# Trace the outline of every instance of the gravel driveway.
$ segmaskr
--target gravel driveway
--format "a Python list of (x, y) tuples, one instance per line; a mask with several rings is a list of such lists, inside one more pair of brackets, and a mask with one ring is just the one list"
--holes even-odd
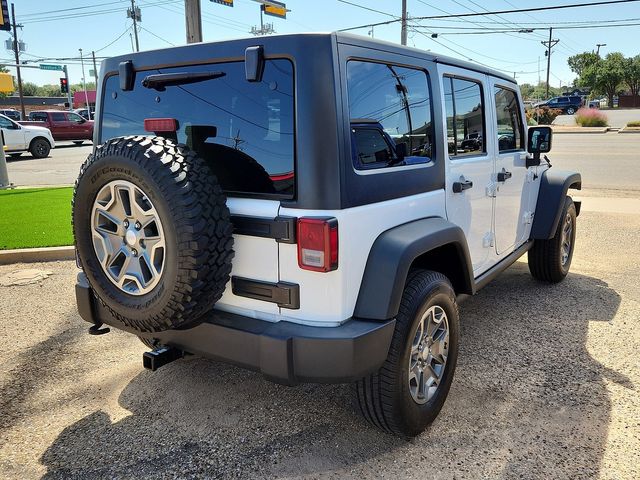
[(133, 337), (117, 332), (98, 337), (89, 336), (75, 310), (73, 288), (76, 270), (72, 262), (0, 266), (0, 278), (20, 268), (48, 269), (54, 274), (37, 284), (0, 288), (0, 478), (147, 478), (187, 477), (252, 478), (256, 477), (519, 478), (640, 478), (640, 329), (640, 278), (638, 274), (640, 215), (585, 212), (579, 217), (578, 243), (571, 275), (557, 287), (533, 282), (524, 262), (518, 262), (478, 295), (461, 304), (462, 331), (459, 364), (448, 401), (434, 424), (421, 436), (409, 442), (378, 432), (358, 417), (350, 404), (349, 385), (307, 385), (291, 388), (268, 383), (260, 375), (220, 363), (192, 357), (171, 364), (154, 373), (142, 369), (141, 355), (145, 347)]

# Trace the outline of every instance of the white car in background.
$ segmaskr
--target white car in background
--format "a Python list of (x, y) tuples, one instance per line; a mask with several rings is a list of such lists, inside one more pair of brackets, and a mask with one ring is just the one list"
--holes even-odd
[(13, 158), (19, 157), (22, 153), (29, 152), (35, 158), (44, 158), (48, 156), (51, 150), (56, 145), (50, 130), (44, 127), (25, 125), (21, 125), (12, 120), (4, 115), (0, 115), (0, 127), (2, 131), (4, 150), (7, 155)]

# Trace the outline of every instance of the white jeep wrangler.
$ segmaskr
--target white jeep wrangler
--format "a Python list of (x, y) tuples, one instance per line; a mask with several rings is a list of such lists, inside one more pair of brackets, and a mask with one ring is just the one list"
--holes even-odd
[(513, 79), (479, 66), (414, 49), (340, 33), (275, 36), (186, 46), (113, 58), (102, 63), (93, 152), (82, 167), (74, 193), (73, 224), (80, 272), (76, 289), (78, 309), (93, 334), (107, 333), (103, 323), (138, 335), (152, 350), (143, 354), (144, 365), (153, 370), (190, 352), (260, 371), (268, 379), (291, 385), (303, 382), (353, 382), (358, 406), (369, 421), (384, 430), (406, 436), (417, 435), (436, 417), (449, 391), (456, 364), (459, 343), (458, 294), (473, 294), (527, 251), (532, 275), (540, 281), (560, 282), (571, 265), (579, 204), (566, 195), (569, 188), (581, 188), (580, 174), (553, 170), (540, 156), (552, 147), (549, 127), (527, 127), (519, 89)]

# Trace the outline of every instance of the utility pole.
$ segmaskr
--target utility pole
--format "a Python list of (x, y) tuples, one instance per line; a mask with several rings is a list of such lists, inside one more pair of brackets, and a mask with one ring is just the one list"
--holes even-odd
[(85, 96), (85, 101), (89, 120), (91, 120), (91, 113), (86, 86), (85, 72), (82, 52), (82, 48), (79, 48), (80, 58), (81, 62), (82, 76), (83, 87)]
[(402, 7), (401, 30), (401, 45), (406, 45), (407, 43), (407, 0), (402, 0)]
[(96, 64), (95, 52), (93, 50), (92, 52), (92, 56), (94, 71), (94, 77), (96, 90), (97, 90), (98, 82), (98, 72)]
[(19, 53), (19, 47), (17, 35), (17, 26), (15, 18), (15, 8), (14, 3), (11, 4), (12, 14), (13, 42), (13, 46), (15, 57), (16, 62), (17, 78), (19, 97), (22, 118), (24, 119), (26, 117), (26, 113), (24, 104), (22, 84), (20, 64)]
[(137, 22), (141, 20), (141, 15), (139, 7), (135, 7), (135, 0), (131, 0), (131, 8), (127, 10), (127, 18), (132, 18), (133, 22), (133, 26), (135, 39), (135, 47), (137, 53), (139, 50), (139, 44), (137, 28)]
[(202, 30), (201, 9), (200, 0), (185, 0), (185, 13), (186, 35), (186, 39), (187, 43), (195, 43), (203, 41)]
[(608, 44), (598, 44), (600, 43), (596, 44), (597, 50), (596, 54), (599, 56), (599, 53), (600, 47), (606, 46)]
[(552, 48), (560, 41), (557, 39), (552, 39), (552, 29), (550, 26), (549, 31), (549, 41), (542, 41), (540, 42), (548, 48), (546, 53), (547, 59), (547, 65), (546, 86), (546, 99), (550, 98), (549, 97), (549, 88), (550, 68), (551, 56)]

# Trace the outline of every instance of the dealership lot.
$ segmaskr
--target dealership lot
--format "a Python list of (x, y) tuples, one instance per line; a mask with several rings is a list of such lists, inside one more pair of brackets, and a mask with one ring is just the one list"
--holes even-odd
[[(585, 202), (578, 223), (577, 245), (571, 272), (562, 285), (549, 286), (533, 282), (523, 261), (518, 262), (484, 290), (461, 303), (462, 332), (459, 364), (449, 398), (440, 416), (426, 432), (410, 442), (383, 434), (359, 419), (350, 403), (349, 385), (304, 385), (292, 388), (271, 384), (257, 374), (224, 364), (192, 357), (173, 363), (154, 373), (141, 369), (144, 346), (133, 337), (116, 331), (104, 336), (90, 336), (75, 310), (74, 285), (77, 270), (73, 262), (0, 266), (0, 285), (10, 272), (30, 268), (52, 271), (51, 277), (25, 286), (0, 286), (0, 453), (0, 478), (156, 477), (161, 470), (164, 476), (240, 478), (308, 476), (418, 478), (590, 478), (640, 478), (640, 366), (636, 357), (640, 347), (640, 286), (639, 267), (640, 196), (637, 164), (640, 136), (607, 134), (603, 135), (556, 135), (551, 159), (555, 168), (582, 170)], [(79, 158), (59, 162), (73, 179), (88, 147), (70, 148)], [(13, 168), (24, 161), (10, 163), (10, 176)]]

